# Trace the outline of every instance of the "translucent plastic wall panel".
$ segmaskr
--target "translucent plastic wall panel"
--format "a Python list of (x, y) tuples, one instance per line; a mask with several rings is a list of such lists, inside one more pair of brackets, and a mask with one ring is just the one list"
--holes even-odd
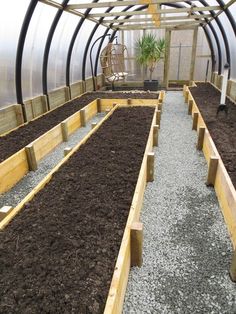
[[(195, 65), (194, 80), (201, 81), (205, 81), (205, 80), (207, 76), (207, 80), (210, 80), (211, 74), (212, 65), (211, 64), (211, 52), (204, 32), (202, 28), (200, 27), (199, 26), (198, 32), (197, 49), (196, 54)], [(208, 66), (208, 72), (207, 69), (207, 64)]]
[(76, 26), (80, 19), (79, 17), (66, 12), (64, 12), (61, 17), (58, 24), (53, 37), (52, 43), (50, 48), (48, 66), (48, 91), (66, 85), (66, 66), (67, 56), (68, 50), (72, 36)]
[[(232, 30), (231, 25), (229, 28), (229, 22), (227, 22), (224, 24), (227, 34), (230, 44), (230, 49), (232, 52), (231, 57), (232, 55), (232, 60), (231, 77), (234, 79), (236, 79), (236, 40), (235, 35)], [(236, 3), (234, 3), (229, 9), (234, 18), (235, 22), (236, 20)], [(220, 17), (225, 21), (226, 19), (224, 14), (220, 15)]]
[(75, 82), (82, 79), (82, 65), (84, 52), (85, 46), (86, 48), (87, 41), (93, 28), (95, 25), (94, 23), (88, 20), (85, 20), (77, 36), (77, 37), (72, 54), (71, 63), (71, 83)]
[[(103, 36), (107, 28), (103, 26), (99, 26), (93, 37), (93, 38), (89, 47), (86, 62), (86, 72), (85, 74), (86, 78), (92, 75), (91, 71), (90, 54), (91, 52), (92, 60), (93, 72), (95, 69), (95, 62), (97, 54), (97, 50), (99, 46), (102, 39), (102, 38), (99, 39), (100, 36)], [(102, 49), (108, 44), (109, 38), (107, 35), (103, 43)], [(97, 72), (98, 74), (102, 72), (101, 66), (99, 61)], [(99, 40), (95, 43), (95, 42), (97, 39)], [(93, 47), (94, 42), (95, 44)]]
[[(136, 30), (134, 31), (124, 31), (124, 42), (127, 47), (128, 51), (128, 58), (126, 66), (128, 70), (127, 69), (128, 75), (127, 80), (134, 81), (138, 81), (146, 79), (150, 78), (149, 77), (149, 72), (139, 64), (137, 63), (136, 58), (136, 50), (135, 48), (137, 40), (141, 38), (145, 32), (147, 34), (151, 33), (154, 34), (158, 38), (165, 38), (165, 31), (163, 30), (152, 30), (146, 31), (140, 30)], [(163, 77), (163, 70), (164, 62), (160, 61), (155, 69), (153, 73), (153, 79), (157, 79), (161, 81), (162, 81)]]
[(169, 79), (172, 80), (189, 80), (190, 74), (190, 69), (192, 49), (193, 34), (192, 30), (181, 30), (179, 31), (172, 31), (171, 34), (170, 56)]
[(23, 99), (33, 98), (34, 96), (42, 94), (42, 71), (43, 57), (45, 45), (47, 38), (50, 26), (57, 11), (57, 9), (41, 3), (38, 3), (31, 20), (27, 34), (23, 53), (22, 74), (22, 83)]
[[(214, 21), (213, 20), (212, 25), (214, 28), (216, 32), (220, 43), (222, 58), (221, 57), (222, 65), (222, 70), (223, 72), (223, 67), (226, 62), (226, 53), (224, 41), (220, 30), (216, 22)], [(224, 25), (223, 26), (224, 28)]]
[(215, 60), (215, 70), (217, 73), (218, 69), (218, 63), (219, 65), (218, 56), (218, 51), (215, 39), (215, 37), (214, 37), (212, 32), (209, 26), (207, 24), (206, 28), (209, 34), (210, 39), (213, 47), (214, 56)]
[(15, 63), (18, 40), (23, 20), (27, 10), (29, 4), (29, 0), (22, 0), (20, 1), (1, 1), (0, 20), (0, 86), (0, 107), (2, 107), (9, 104), (16, 103), (15, 78)]

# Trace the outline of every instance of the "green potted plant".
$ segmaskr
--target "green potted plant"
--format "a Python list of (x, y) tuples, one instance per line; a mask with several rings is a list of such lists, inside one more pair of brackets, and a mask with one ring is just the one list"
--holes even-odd
[(152, 34), (146, 34), (136, 41), (136, 57), (137, 61), (140, 65), (147, 66), (147, 67), (149, 71), (149, 80), (145, 80), (144, 83), (144, 90), (149, 90), (156, 91), (158, 87), (158, 81), (152, 79), (153, 72), (157, 64), (160, 60), (164, 58), (165, 48), (165, 39), (160, 39), (156, 38), (156, 36)]

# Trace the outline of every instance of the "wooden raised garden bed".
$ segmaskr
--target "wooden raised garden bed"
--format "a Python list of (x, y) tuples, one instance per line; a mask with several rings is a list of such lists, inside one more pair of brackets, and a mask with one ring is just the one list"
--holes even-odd
[(189, 112), (193, 118), (193, 129), (197, 130), (198, 136), (197, 148), (202, 149), (209, 167), (208, 171), (207, 184), (214, 186), (229, 232), (234, 248), (236, 247), (236, 193), (235, 189), (236, 183), (236, 165), (235, 161), (236, 153), (236, 141), (234, 137), (236, 130), (236, 126), (235, 122), (236, 118), (236, 105), (228, 99), (226, 103), (229, 108), (229, 112), (228, 116), (221, 112), (217, 117), (216, 113), (220, 100), (220, 93), (215, 87), (208, 83), (197, 83), (197, 87), (187, 88), (189, 87), (184, 87), (184, 93), (185, 99), (188, 104)]
[[(0, 194), (6, 192), (16, 184), (28, 171), (37, 169), (37, 163), (60, 143), (67, 140), (69, 136), (99, 112), (104, 111), (108, 108), (112, 107), (114, 103), (133, 103), (129, 96), (137, 97), (145, 95), (145, 97), (156, 97), (153, 99), (149, 99), (148, 104), (155, 104), (160, 103), (160, 108), (165, 94), (161, 92), (160, 94), (148, 93), (140, 93), (136, 94), (132, 93), (88, 93), (55, 109), (28, 123), (9, 132), (0, 138)], [(135, 99), (135, 104), (142, 104), (147, 101), (143, 99)], [(122, 97), (125, 99), (103, 99), (101, 98), (111, 96), (114, 97)], [(98, 95), (101, 100), (97, 100)]]
[(128, 275), (131, 264), (140, 264), (140, 255), (142, 236), (142, 226), (137, 223), (147, 180), (153, 180), (153, 157), (152, 149), (153, 143), (157, 144), (156, 106), (116, 106), (63, 160), (0, 224), (0, 244), (1, 286), (0, 293), (1, 297), (0, 312), (4, 313), (16, 310), (20, 312), (83, 313), (121, 313)]

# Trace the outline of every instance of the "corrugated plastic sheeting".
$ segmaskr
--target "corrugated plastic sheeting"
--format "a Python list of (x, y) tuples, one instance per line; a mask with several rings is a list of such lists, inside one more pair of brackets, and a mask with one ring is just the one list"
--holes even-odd
[(4, 107), (9, 104), (16, 103), (15, 76), (15, 69), (16, 53), (18, 42), (20, 32), (24, 17), (27, 10), (29, 4), (29, 0), (22, 0), (20, 1), (1, 1), (0, 20), (0, 82), (0, 108)]

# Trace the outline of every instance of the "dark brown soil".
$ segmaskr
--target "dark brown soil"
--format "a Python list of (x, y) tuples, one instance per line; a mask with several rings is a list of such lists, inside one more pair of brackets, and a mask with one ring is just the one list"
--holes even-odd
[(220, 112), (218, 116), (216, 116), (217, 109), (220, 103), (220, 92), (216, 89), (209, 83), (198, 83), (197, 87), (190, 88), (192, 94), (197, 104), (207, 126), (215, 144), (219, 153), (230, 176), (235, 188), (236, 188), (236, 136), (235, 138), (236, 130), (236, 105), (228, 99), (227, 99), (226, 103), (228, 107), (228, 116), (226, 116), (224, 112)]
[(114, 98), (131, 98), (135, 99), (139, 98), (154, 99), (159, 97), (157, 93), (128, 93), (96, 92), (91, 92), (84, 95), (69, 102), (65, 105), (56, 109), (41, 117), (25, 125), (10, 133), (6, 136), (0, 137), (0, 162), (6, 159), (30, 143), (49, 130), (65, 119), (79, 110), (92, 101), (97, 98), (109, 99)]
[(116, 260), (139, 172), (154, 111), (153, 107), (120, 108), (104, 124), (88, 141), (53, 177), (46, 187), (34, 197), (15, 218), (5, 230), (0, 233), (0, 313), (54, 313), (103, 313)]

